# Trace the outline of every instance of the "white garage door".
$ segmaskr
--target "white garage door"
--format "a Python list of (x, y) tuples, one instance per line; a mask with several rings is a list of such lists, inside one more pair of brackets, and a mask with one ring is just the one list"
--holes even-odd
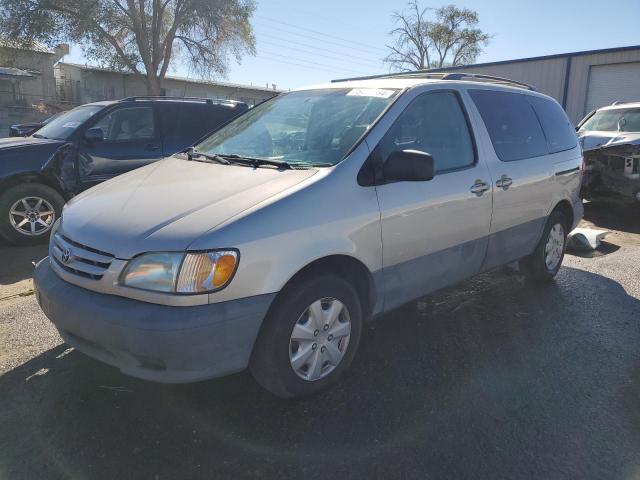
[(604, 106), (609, 105), (616, 101), (640, 101), (640, 62), (605, 65), (597, 65), (591, 66), (589, 76), (589, 83), (585, 110), (585, 114), (591, 111)]

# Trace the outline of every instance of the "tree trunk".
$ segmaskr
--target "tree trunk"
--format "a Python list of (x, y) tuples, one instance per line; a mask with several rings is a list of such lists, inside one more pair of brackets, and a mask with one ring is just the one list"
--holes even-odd
[(147, 73), (146, 77), (147, 95), (156, 96), (161, 96), (161, 80), (153, 73)]

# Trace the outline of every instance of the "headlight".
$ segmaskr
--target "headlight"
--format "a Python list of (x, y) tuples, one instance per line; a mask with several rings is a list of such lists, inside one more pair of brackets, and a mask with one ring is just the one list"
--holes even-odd
[(238, 262), (238, 252), (234, 250), (215, 250), (206, 252), (191, 252), (183, 253), (171, 252), (149, 253), (138, 256), (130, 261), (122, 274), (121, 283), (126, 286), (140, 289), (171, 293), (188, 294), (194, 294), (214, 291), (225, 287), (230, 281), (236, 270)]

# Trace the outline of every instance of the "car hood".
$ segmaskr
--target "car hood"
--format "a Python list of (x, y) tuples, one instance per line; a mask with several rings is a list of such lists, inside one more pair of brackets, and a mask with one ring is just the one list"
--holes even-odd
[(640, 144), (640, 133), (634, 132), (588, 132), (580, 136), (580, 141), (584, 152), (591, 150), (627, 144)]
[(14, 124), (9, 127), (14, 128), (18, 128), (16, 129), (25, 128), (32, 128), (37, 126), (41, 126), (44, 124), (41, 122), (32, 122), (30, 123), (24, 123)]
[(316, 169), (290, 170), (214, 164), (183, 160), (171, 157), (105, 182), (73, 198), (64, 210), (61, 230), (68, 238), (92, 248), (111, 253), (118, 258), (127, 259), (145, 251), (185, 251), (193, 241), (227, 220), (318, 173)]
[(21, 148), (51, 148), (53, 149), (67, 142), (59, 140), (31, 137), (9, 137), (7, 138), (0, 138), (0, 153), (14, 149)]
[(68, 142), (60, 140), (42, 139), (31, 137), (9, 137), (0, 139), (0, 176), (4, 176), (10, 171), (18, 166), (30, 170), (37, 170), (45, 166), (54, 153), (63, 145)]

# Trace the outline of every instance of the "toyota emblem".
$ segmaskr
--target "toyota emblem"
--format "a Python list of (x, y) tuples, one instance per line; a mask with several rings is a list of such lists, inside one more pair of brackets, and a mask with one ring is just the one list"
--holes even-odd
[(66, 247), (62, 253), (61, 260), (61, 261), (66, 264), (70, 262), (72, 259), (72, 253), (71, 249), (67, 248)]

